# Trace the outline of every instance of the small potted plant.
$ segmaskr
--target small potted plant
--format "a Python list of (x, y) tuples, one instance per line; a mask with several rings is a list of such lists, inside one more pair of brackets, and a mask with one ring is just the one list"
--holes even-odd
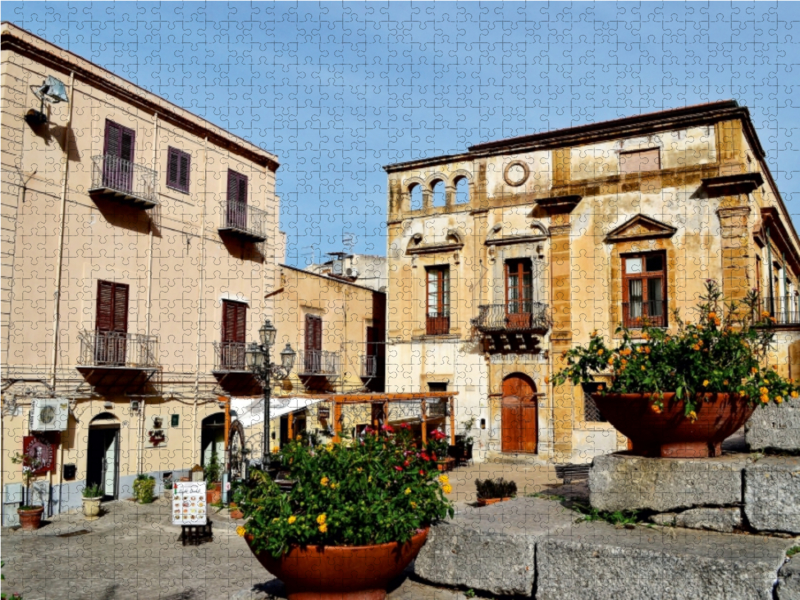
[(477, 502), (480, 507), (508, 500), (516, 496), (517, 490), (517, 484), (513, 481), (507, 481), (501, 478), (495, 480), (489, 479), (484, 480), (476, 479), (475, 483), (478, 497)]
[(103, 490), (99, 484), (95, 483), (90, 485), (86, 485), (82, 491), (82, 499), (83, 513), (87, 521), (88, 520), (95, 520), (99, 518), (101, 501), (103, 496)]
[(154, 477), (146, 474), (139, 474), (133, 484), (134, 496), (140, 504), (148, 504), (153, 502), (155, 497), (155, 486), (156, 482)]
[(206, 498), (207, 504), (211, 505), (220, 503), (222, 497), (221, 482), (219, 481), (221, 474), (221, 467), (219, 463), (216, 451), (213, 451), (210, 459), (208, 463), (204, 468), (204, 477), (207, 484)]
[(172, 500), (173, 491), (173, 487), (174, 481), (171, 473), (162, 479), (163, 488), (163, 492), (164, 498), (168, 501)]
[(464, 434), (456, 435), (455, 437), (454, 458), (461, 463), (469, 462), (473, 457), (473, 451), (474, 439), (470, 434), (475, 424), (475, 417), (471, 416), (469, 419), (462, 422), (462, 426), (464, 430)]
[(31, 490), (31, 484), (36, 475), (36, 471), (40, 469), (42, 465), (41, 460), (35, 457), (26, 454), (24, 455), (18, 453), (12, 459), (13, 464), (22, 464), (22, 475), (26, 491), (25, 496), (25, 504), (17, 509), (20, 521), (21, 528), (24, 530), (35, 530), (40, 528), (44, 507), (40, 505), (30, 505), (32, 499)]

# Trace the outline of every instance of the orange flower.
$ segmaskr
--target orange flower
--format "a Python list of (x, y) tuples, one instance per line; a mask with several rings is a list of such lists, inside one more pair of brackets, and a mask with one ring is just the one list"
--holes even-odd
[(697, 419), (697, 415), (695, 411), (689, 411), (691, 412), (687, 415), (690, 420), (690, 421), (695, 422)]
[(699, 351), (700, 349), (699, 345), (695, 344), (696, 345), (692, 346), (692, 349), (696, 351)]
[(761, 395), (760, 398), (761, 402), (765, 404), (768, 403), (769, 403), (769, 397), (766, 395)]
[(597, 353), (598, 356), (602, 356), (604, 354), (604, 350), (603, 349), (599, 349)]
[(662, 412), (662, 408), (658, 405), (657, 404), (653, 404), (652, 406), (651, 404), (651, 410), (657, 414), (659, 414)]
[(780, 404), (783, 402), (783, 398), (780, 396), (776, 396), (775, 398), (775, 402), (778, 404)]
[(712, 311), (708, 314), (708, 318), (712, 320), (716, 319), (717, 317), (716, 313)]

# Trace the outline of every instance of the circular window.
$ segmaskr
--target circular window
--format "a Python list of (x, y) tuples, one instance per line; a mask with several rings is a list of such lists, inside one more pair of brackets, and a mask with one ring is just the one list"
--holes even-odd
[(509, 164), (504, 171), (504, 178), (507, 184), (511, 186), (519, 186), (525, 183), (529, 176), (529, 169), (527, 165), (520, 161), (516, 161)]

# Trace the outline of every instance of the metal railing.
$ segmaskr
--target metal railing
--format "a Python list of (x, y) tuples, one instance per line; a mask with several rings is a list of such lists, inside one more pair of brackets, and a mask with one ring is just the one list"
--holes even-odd
[(760, 304), (762, 313), (754, 317), (756, 321), (761, 321), (767, 315), (775, 320), (775, 324), (782, 325), (796, 325), (800, 324), (800, 297), (790, 296), (786, 296), (762, 297)]
[(244, 203), (233, 201), (224, 201), (222, 204), (221, 224), (220, 229), (245, 234), (250, 237), (262, 240), (266, 240), (267, 222), (267, 213), (261, 210)]
[(215, 355), (214, 371), (248, 371), (245, 360), (246, 352), (246, 342), (214, 342), (213, 344)]
[(449, 313), (428, 313), (426, 316), (426, 335), (444, 335), (449, 333), (450, 329), (450, 320)]
[(305, 350), (299, 352), (298, 374), (303, 375), (322, 375), (329, 376), (338, 375), (340, 371), (340, 366), (339, 353), (326, 351), (314, 350)]
[(84, 366), (142, 368), (157, 368), (157, 336), (149, 336), (137, 334), (109, 331), (90, 331), (84, 330), (79, 333), (80, 345), (79, 365)]
[(119, 193), (137, 198), (152, 204), (158, 204), (157, 195), (157, 175), (156, 171), (112, 155), (105, 154), (92, 157), (92, 185), (91, 190), (112, 190)]
[(475, 327), (480, 331), (487, 332), (498, 331), (546, 331), (552, 326), (547, 304), (529, 300), (519, 300), (505, 303), (479, 306), (479, 315), (473, 322)]
[(379, 357), (376, 355), (363, 355), (361, 358), (361, 378), (373, 378), (379, 376)]
[(656, 327), (667, 327), (667, 305), (666, 301), (639, 301), (623, 303), (623, 326), (627, 328), (636, 329), (641, 328), (645, 325)]

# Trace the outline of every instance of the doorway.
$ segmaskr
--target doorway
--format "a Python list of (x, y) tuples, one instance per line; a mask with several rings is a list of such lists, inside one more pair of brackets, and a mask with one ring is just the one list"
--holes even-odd
[(86, 485), (99, 485), (103, 493), (103, 500), (112, 500), (118, 498), (119, 462), (120, 427), (115, 416), (110, 413), (101, 413), (90, 422), (88, 439), (87, 458)]
[(221, 466), (225, 464), (225, 414), (222, 412), (218, 412), (203, 419), (201, 425), (201, 466), (204, 467), (210, 464), (213, 455), (216, 454), (218, 463)]
[(536, 453), (538, 438), (538, 416), (536, 386), (530, 377), (521, 373), (516, 373), (504, 378), (503, 385), (502, 412), (501, 416), (502, 438), (502, 451), (510, 453)]

